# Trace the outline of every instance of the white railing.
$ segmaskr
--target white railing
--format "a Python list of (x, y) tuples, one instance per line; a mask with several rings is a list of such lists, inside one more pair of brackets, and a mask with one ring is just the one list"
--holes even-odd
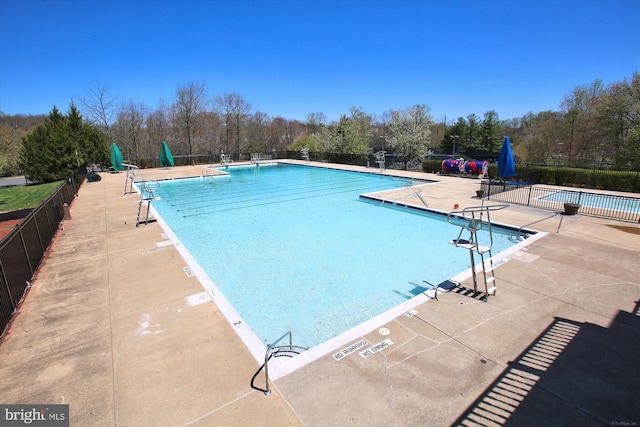
[(385, 150), (374, 153), (374, 157), (376, 158), (376, 162), (379, 166), (381, 171), (384, 171), (385, 167), (386, 160), (385, 155), (386, 157), (386, 153)]
[(302, 156), (306, 163), (307, 163), (310, 161), (309, 154), (309, 149), (302, 149), (300, 152)]

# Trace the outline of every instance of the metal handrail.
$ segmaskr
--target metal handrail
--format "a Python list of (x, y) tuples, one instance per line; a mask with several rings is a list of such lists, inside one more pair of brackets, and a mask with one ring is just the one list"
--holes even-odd
[(135, 171), (140, 169), (139, 168), (138, 166), (124, 163), (123, 165), (127, 167), (126, 177), (125, 182), (125, 189), (124, 193), (125, 195), (129, 194), (134, 193), (133, 188), (133, 182), (135, 178)]
[(288, 335), (289, 337), (289, 348), (291, 349), (293, 348), (292, 341), (292, 335), (291, 331), (289, 331), (283, 335), (279, 338), (267, 346), (267, 349), (265, 353), (265, 363), (264, 361), (265, 379), (266, 383), (264, 393), (266, 395), (270, 395), (271, 391), (269, 386), (268, 363), (269, 359), (271, 358), (272, 354), (271, 350), (283, 339)]
[[(539, 223), (546, 220), (554, 217), (562, 213), (560, 212), (555, 212), (554, 214), (521, 226), (517, 231), (519, 237), (526, 235), (522, 231), (526, 228)], [(561, 225), (562, 223), (562, 215), (556, 232), (557, 233), (558, 233)]]
[[(479, 230), (482, 226), (482, 216), (486, 211), (487, 218), (486, 220), (488, 227), (490, 242), (489, 247), (493, 247), (493, 240), (490, 216), (490, 212), (500, 210), (509, 207), (509, 204), (484, 205), (484, 201), (481, 206), (473, 206), (465, 208), (460, 211), (450, 211), (447, 216), (447, 221), (452, 225), (461, 227), (461, 231), (456, 241), (456, 247), (460, 241), (460, 238), (464, 229), (468, 229), (473, 235), (473, 232)], [(475, 245), (478, 250), (479, 248), (479, 243), (476, 238)], [(455, 223), (456, 218), (459, 221), (464, 221), (464, 223)], [(476, 218), (476, 213), (479, 213), (479, 218)]]
[[(136, 228), (142, 223), (149, 224), (149, 216), (150, 212), (151, 202), (156, 199), (153, 190), (146, 184), (153, 183), (158, 186), (161, 184), (155, 180), (149, 181), (141, 181), (139, 205), (136, 222)], [(147, 208), (144, 222), (140, 220), (140, 215), (142, 206), (145, 201), (147, 202)]]
[(453, 214), (461, 214), (466, 220), (466, 213), (470, 213), (487, 211), (494, 211), (503, 209), (508, 207), (511, 205), (507, 204), (485, 205), (483, 204), (479, 206), (473, 206), (467, 207), (462, 210), (458, 211), (453, 211), (449, 212), (448, 216), (451, 216)]
[(376, 157), (376, 162), (379, 166), (381, 171), (385, 170), (386, 158), (386, 151), (382, 150), (375, 153), (374, 154), (375, 159)]
[[(508, 204), (492, 205), (485, 205), (483, 200), (482, 205), (468, 207), (460, 211), (453, 211), (448, 214), (447, 219), (450, 224), (460, 227), (460, 231), (457, 238), (451, 242), (454, 246), (468, 249), (471, 263), (471, 269), (474, 291), (478, 292), (474, 252), (479, 254), (482, 267), (483, 280), (487, 302), (489, 295), (495, 295), (496, 289), (495, 283), (490, 289), (489, 282), (493, 283), (495, 280), (492, 250), (493, 246), (492, 223), (491, 224), (490, 212), (500, 210), (509, 206)], [(490, 242), (488, 246), (480, 244), (477, 234), (484, 224), (483, 217), (486, 211), (486, 221)], [(488, 253), (489, 271), (492, 272), (490, 277), (487, 276), (487, 266), (484, 257)], [(470, 234), (468, 240), (461, 239), (464, 230), (468, 230)]]
[(307, 163), (310, 161), (309, 154), (309, 149), (305, 148), (306, 149), (301, 149), (300, 152), (302, 156), (306, 163)]
[(251, 157), (251, 163), (256, 163), (256, 164), (261, 160), (262, 154), (263, 153), (250, 153)]

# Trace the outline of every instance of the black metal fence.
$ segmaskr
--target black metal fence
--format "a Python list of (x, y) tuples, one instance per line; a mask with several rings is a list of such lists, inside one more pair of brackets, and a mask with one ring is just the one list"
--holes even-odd
[(0, 336), (2, 336), (31, 281), (65, 214), (65, 204), (70, 206), (86, 176), (87, 172), (85, 167), (80, 167), (45, 200), (28, 214), (5, 238), (0, 241)]
[(578, 213), (599, 217), (640, 222), (640, 197), (623, 196), (600, 193), (593, 191), (569, 190), (537, 185), (530, 185), (525, 182), (507, 182), (495, 180), (486, 180), (481, 183), (482, 196), (490, 200), (536, 207), (553, 210), (563, 211), (565, 202), (580, 205)]

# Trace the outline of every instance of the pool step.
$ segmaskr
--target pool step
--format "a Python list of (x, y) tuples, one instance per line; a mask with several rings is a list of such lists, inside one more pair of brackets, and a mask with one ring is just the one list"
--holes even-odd
[(485, 287), (487, 296), (488, 295), (495, 295), (496, 290), (496, 286), (488, 286), (495, 283), (495, 277), (493, 276), (486, 278), (486, 285)]
[(284, 346), (271, 347), (274, 351), (271, 353), (272, 357), (293, 357), (299, 354), (308, 349), (303, 347), (295, 346), (284, 345)]
[[(490, 260), (488, 260), (484, 262), (484, 271), (488, 273), (493, 271), (496, 267)], [(495, 277), (494, 278), (495, 280)]]

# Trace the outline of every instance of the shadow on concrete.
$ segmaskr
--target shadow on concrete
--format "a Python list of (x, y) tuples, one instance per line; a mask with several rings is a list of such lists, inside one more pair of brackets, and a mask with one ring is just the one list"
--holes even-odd
[(465, 287), (461, 285), (457, 285), (449, 291), (477, 300), (482, 301), (487, 301), (488, 295), (482, 292), (476, 291), (472, 289)]
[(502, 425), (525, 426), (556, 425), (607, 426), (614, 425), (640, 425), (640, 398), (637, 392), (640, 369), (637, 358), (640, 353), (640, 301), (636, 301), (636, 306), (632, 313), (620, 311), (608, 328), (593, 324), (557, 317), (539, 336), (483, 393), (452, 425), (459, 426), (493, 426)]

